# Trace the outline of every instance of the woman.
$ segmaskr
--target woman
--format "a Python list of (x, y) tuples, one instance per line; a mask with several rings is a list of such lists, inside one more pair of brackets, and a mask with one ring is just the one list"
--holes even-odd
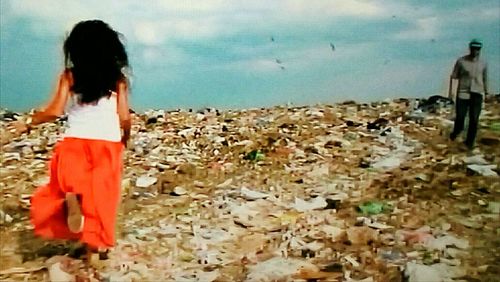
[(101, 250), (111, 248), (115, 242), (115, 228), (120, 191), (123, 149), (129, 139), (131, 123), (128, 102), (128, 80), (124, 73), (129, 67), (127, 53), (118, 33), (101, 20), (89, 20), (76, 24), (64, 43), (65, 66), (51, 100), (43, 110), (37, 112), (24, 123), (16, 124), (19, 132), (28, 131), (32, 126), (51, 121), (62, 115), (67, 103), (71, 104), (68, 113), (68, 126), (63, 139), (55, 147), (50, 166), (50, 180), (48, 184), (37, 189), (31, 199), (31, 219), (35, 234), (47, 238), (78, 240), (82, 242), (92, 250)]

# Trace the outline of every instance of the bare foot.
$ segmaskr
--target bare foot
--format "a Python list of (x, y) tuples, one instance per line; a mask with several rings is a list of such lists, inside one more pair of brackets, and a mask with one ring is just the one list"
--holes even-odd
[(66, 193), (66, 204), (68, 213), (67, 216), (67, 222), (69, 230), (74, 233), (78, 233), (82, 232), (84, 224), (84, 217), (82, 214), (80, 204), (78, 200), (77, 195), (73, 193)]

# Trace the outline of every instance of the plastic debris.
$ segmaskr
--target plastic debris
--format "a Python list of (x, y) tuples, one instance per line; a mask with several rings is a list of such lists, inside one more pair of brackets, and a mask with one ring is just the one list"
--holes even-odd
[(425, 112), (428, 112), (435, 113), (443, 108), (445, 108), (449, 107), (454, 104), (453, 100), (447, 97), (442, 96), (438, 95), (433, 95), (426, 99), (425, 99), (420, 103), (419, 104), (418, 108)]
[(275, 257), (266, 261), (253, 265), (249, 266), (249, 272), (247, 276), (245, 281), (263, 281), (277, 281), (289, 278), (294, 275), (298, 274), (299, 272), (307, 269), (315, 271), (319, 269), (314, 265), (305, 261), (296, 259)]
[(411, 244), (424, 244), (434, 239), (434, 236), (431, 234), (426, 230), (416, 230), (414, 231), (403, 231), (399, 232), (403, 235), (403, 240)]
[(142, 176), (138, 178), (136, 182), (136, 186), (142, 188), (146, 188), (156, 183), (157, 182), (157, 178), (148, 176)]
[(251, 190), (245, 187), (242, 187), (241, 189), (241, 193), (244, 198), (248, 200), (252, 200), (263, 199), (269, 197), (269, 195), (265, 193), (260, 192)]
[(383, 212), (384, 210), (384, 204), (379, 202), (373, 202), (369, 201), (371, 202), (366, 202), (358, 206), (358, 209), (361, 213), (369, 215), (378, 214)]
[(495, 123), (491, 123), (489, 127), (492, 131), (496, 132), (500, 132), (500, 122), (493, 122)]
[(58, 262), (53, 264), (48, 268), (49, 276), (50, 281), (55, 281), (53, 282), (60, 281), (71, 282), (76, 281), (76, 277), (62, 270), (61, 267), (62, 266), (60, 262)]
[(343, 258), (348, 261), (352, 266), (356, 268), (360, 266), (360, 263), (350, 255), (346, 256)]
[(486, 165), (470, 164), (472, 165), (468, 165), (467, 168), (483, 176), (498, 176), (497, 172), (496, 172), (493, 170), (497, 168), (497, 165)]
[(383, 158), (372, 165), (373, 168), (378, 169), (388, 170), (396, 168), (400, 166), (403, 160), (402, 159), (400, 156), (389, 156), (384, 158)]
[(254, 150), (250, 152), (244, 157), (245, 160), (258, 161), (264, 160), (265, 156), (261, 151), (257, 150)]
[(323, 208), (327, 207), (328, 204), (324, 197), (316, 197), (311, 200), (307, 201), (305, 201), (299, 198), (295, 198), (295, 202), (293, 206), (297, 211), (302, 212), (319, 209), (323, 209)]
[(14, 220), (13, 219), (10, 215), (6, 213), (2, 210), (0, 210), (0, 224), (10, 223)]
[[(24, 114), (13, 115), (0, 122), (1, 146), (0, 189), (1, 250), (0, 281), (48, 280), (49, 266), (59, 262), (59, 269), (79, 280), (132, 281), (256, 281), (290, 280), (347, 281), (400, 281), (402, 270), (412, 282), (436, 277), (446, 282), (456, 278), (495, 281), (496, 275), (492, 262), (491, 252), (500, 233), (499, 184), (491, 177), (498, 172), (498, 132), (489, 129), (500, 117), (498, 102), (486, 102), (481, 115), (480, 137), (473, 155), (460, 149), (460, 143), (447, 141), (453, 124), (451, 107), (441, 105), (434, 111), (420, 111), (413, 99), (397, 99), (363, 104), (352, 103), (298, 107), (282, 106), (270, 108), (238, 110), (154, 110), (133, 114), (132, 140), (125, 151), (121, 202), (117, 226), (117, 242), (106, 260), (97, 260), (94, 268), (88, 274), (79, 259), (61, 260), (45, 265), (41, 257), (74, 254), (69, 243), (58, 243), (24, 236), (31, 233), (28, 210), (32, 191), (48, 182), (48, 161), (65, 123), (64, 119), (34, 127), (32, 133), (17, 137), (7, 132), (12, 119), (24, 118)], [(479, 166), (477, 173), (466, 166)]]
[(500, 214), (500, 202), (494, 202), (492, 201), (488, 203), (488, 207), (487, 208), (488, 212), (495, 214)]
[(454, 246), (460, 249), (466, 249), (470, 246), (469, 245), (468, 241), (464, 239), (460, 239), (454, 236), (449, 235), (445, 235), (445, 236), (434, 238), (433, 237), (428, 240), (426, 240), (424, 246), (429, 249), (441, 250), (441, 251), (445, 250), (448, 246)]
[(478, 165), (488, 165), (489, 163), (490, 162), (486, 161), (482, 155), (474, 155), (476, 156), (472, 156), (464, 158), (464, 162), (469, 165), (473, 164)]
[(188, 193), (186, 189), (180, 186), (176, 186), (173, 191), (174, 194), (179, 196), (184, 195)]
[(465, 273), (457, 267), (450, 266), (446, 264), (441, 263), (432, 265), (424, 265), (413, 262), (406, 263), (405, 275), (408, 279), (408, 282), (428, 282), (432, 281), (441, 282), (452, 281), (453, 278), (463, 277)]

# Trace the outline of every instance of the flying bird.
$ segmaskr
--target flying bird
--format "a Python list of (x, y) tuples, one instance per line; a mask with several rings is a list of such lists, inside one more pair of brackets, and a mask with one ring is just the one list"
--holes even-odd
[(282, 64), (282, 61), (280, 59), (276, 59), (276, 63), (281, 64)]
[(285, 70), (285, 67), (284, 66), (280, 66), (281, 69), (284, 70)]
[(270, 39), (273, 43), (275, 41), (273, 36), (271, 36)]
[(331, 46), (332, 51), (335, 51), (335, 47), (333, 43), (330, 43), (330, 48)]

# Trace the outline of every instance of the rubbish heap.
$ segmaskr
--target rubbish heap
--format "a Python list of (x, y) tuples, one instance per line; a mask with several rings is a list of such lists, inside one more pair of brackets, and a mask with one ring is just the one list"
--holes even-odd
[(48, 182), (47, 165), (55, 143), (61, 138), (65, 121), (42, 125), (27, 135), (15, 137), (8, 131), (8, 123), (23, 116), (4, 110), (0, 114), (1, 151), (0, 216), (1, 232), (0, 279), (11, 281), (292, 281), (412, 281), (493, 281), (500, 276), (500, 169), (500, 109), (498, 100), (489, 101), (483, 110), (476, 150), (468, 153), (458, 141), (452, 142), (447, 139), (452, 126), (452, 106), (446, 103), (423, 108), (416, 106), (415, 99), (399, 99), (367, 104), (348, 101), (340, 104), (222, 111), (209, 109), (196, 112), (152, 110), (134, 116), (132, 139), (124, 156), (123, 195), (120, 209), (117, 244), (107, 259), (91, 258), (91, 268), (85, 267), (77, 243), (45, 241), (33, 236), (29, 218), (29, 198), (36, 187)]

